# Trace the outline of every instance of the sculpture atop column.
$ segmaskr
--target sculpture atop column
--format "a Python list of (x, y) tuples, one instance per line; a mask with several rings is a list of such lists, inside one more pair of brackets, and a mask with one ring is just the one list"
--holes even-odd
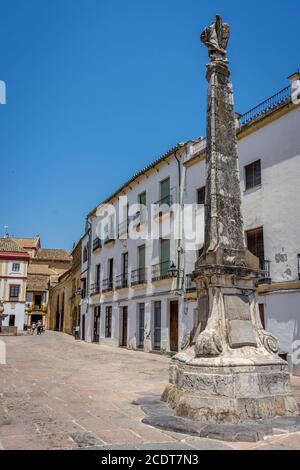
[(162, 397), (175, 409), (177, 414), (206, 422), (240, 422), (298, 413), (298, 409), (291, 392), (288, 365), (278, 356), (279, 346), (276, 338), (264, 330), (260, 320), (256, 289), (257, 282), (260, 276), (259, 260), (245, 248), (243, 220), (241, 210), (241, 196), (233, 96), (226, 50), (230, 34), (230, 28), (218, 15), (213, 24), (202, 32), (201, 40), (208, 48), (211, 61), (207, 66), (208, 93), (207, 102), (207, 169), (205, 219), (205, 240), (203, 254), (198, 260), (193, 275), (197, 285), (198, 306), (201, 320), (199, 335), (195, 340), (195, 344), (172, 359), (170, 369), (170, 383)]

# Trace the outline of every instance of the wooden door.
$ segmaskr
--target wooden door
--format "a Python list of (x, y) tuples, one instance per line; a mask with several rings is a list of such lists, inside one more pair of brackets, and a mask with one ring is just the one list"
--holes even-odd
[(85, 315), (82, 315), (82, 340), (85, 341)]
[(178, 301), (172, 301), (170, 304), (170, 350), (176, 352), (178, 351)]
[(128, 327), (128, 307), (123, 307), (122, 324), (122, 341), (121, 346), (123, 347), (127, 347), (127, 343)]

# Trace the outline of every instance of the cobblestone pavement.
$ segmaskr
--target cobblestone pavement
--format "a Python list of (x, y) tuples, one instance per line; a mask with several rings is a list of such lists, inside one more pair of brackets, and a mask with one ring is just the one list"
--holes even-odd
[[(0, 449), (76, 449), (80, 448), (178, 450), (209, 449), (286, 449), (291, 448), (300, 449), (300, 433), (282, 435), (270, 438), (260, 443), (225, 443), (173, 433), (164, 432), (140, 423), (144, 415), (140, 408), (132, 404), (132, 401), (140, 397), (162, 392), (168, 380), (168, 368), (169, 358), (163, 356), (79, 342), (75, 342), (72, 337), (60, 333), (48, 332), (41, 336), (2, 337), (7, 346), (7, 366), (0, 366)], [(292, 380), (297, 398), (300, 404), (300, 377)]]

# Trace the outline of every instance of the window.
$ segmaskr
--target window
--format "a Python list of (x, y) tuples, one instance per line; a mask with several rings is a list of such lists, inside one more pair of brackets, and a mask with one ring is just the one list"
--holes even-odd
[(13, 263), (12, 267), (12, 271), (15, 272), (20, 272), (20, 263)]
[(122, 272), (123, 280), (127, 282), (128, 276), (128, 253), (124, 253), (122, 256)]
[(160, 200), (161, 204), (165, 204), (170, 205), (170, 178), (168, 178), (160, 182)]
[(88, 246), (86, 245), (83, 250), (83, 261), (84, 263), (87, 262), (88, 258)]
[(146, 222), (147, 218), (147, 198), (146, 191), (145, 191), (138, 196), (138, 202), (140, 206), (140, 223), (142, 224)]
[(95, 276), (95, 283), (97, 288), (99, 289), (100, 287), (100, 282), (101, 270), (101, 266), (99, 263), (96, 267)]
[(18, 285), (10, 285), (9, 294), (10, 300), (12, 300), (17, 301), (19, 298), (20, 290), (20, 286)]
[(253, 188), (257, 186), (261, 185), (261, 160), (259, 160), (245, 167), (245, 186), (246, 190)]
[(204, 205), (205, 203), (206, 190), (205, 186), (197, 190), (197, 201), (198, 205)]
[(87, 282), (86, 278), (83, 278), (82, 281), (82, 286), (81, 297), (82, 299), (86, 298), (87, 290)]
[(170, 266), (170, 239), (161, 239), (160, 242), (160, 274), (161, 278), (165, 278), (168, 277), (168, 273)]
[(250, 251), (256, 256), (258, 257), (260, 261), (260, 266), (262, 270), (264, 267), (264, 258), (265, 260), (264, 251), (264, 242), (263, 229), (262, 227), (246, 232), (247, 246), (249, 250)]
[(146, 191), (142, 193), (138, 196), (138, 203), (141, 205), (146, 206)]
[(111, 334), (112, 318), (112, 307), (110, 306), (111, 307), (106, 307), (106, 311), (105, 326), (105, 337), (107, 338), (111, 338)]
[(15, 325), (15, 315), (9, 315), (9, 327), (14, 327)]
[(111, 284), (113, 283), (113, 279), (114, 265), (114, 261), (113, 259), (109, 259), (108, 262), (108, 268), (109, 280)]

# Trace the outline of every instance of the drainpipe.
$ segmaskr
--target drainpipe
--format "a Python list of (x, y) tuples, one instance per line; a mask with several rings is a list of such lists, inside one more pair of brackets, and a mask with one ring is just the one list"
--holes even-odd
[[(184, 272), (185, 271), (181, 271), (181, 252), (182, 246), (181, 248), (182, 236), (182, 219), (184, 187), (182, 175), (181, 163), (177, 155), (177, 148), (174, 153), (174, 156), (177, 162), (178, 166), (178, 177), (179, 197), (179, 201), (180, 210), (178, 223), (177, 244), (177, 267), (178, 271), (177, 276), (177, 285), (176, 290), (181, 293), (183, 282), (180, 286), (180, 277), (182, 272), (184, 281)], [(183, 168), (185, 178), (185, 167), (184, 170)]]
[(87, 297), (87, 308), (86, 312), (87, 314), (89, 309), (90, 291), (90, 272), (91, 258), (92, 234), (92, 228), (91, 230), (92, 224), (88, 216), (86, 219), (88, 230), (89, 235), (88, 250), (88, 258), (87, 277), (87, 293), (86, 291)]

